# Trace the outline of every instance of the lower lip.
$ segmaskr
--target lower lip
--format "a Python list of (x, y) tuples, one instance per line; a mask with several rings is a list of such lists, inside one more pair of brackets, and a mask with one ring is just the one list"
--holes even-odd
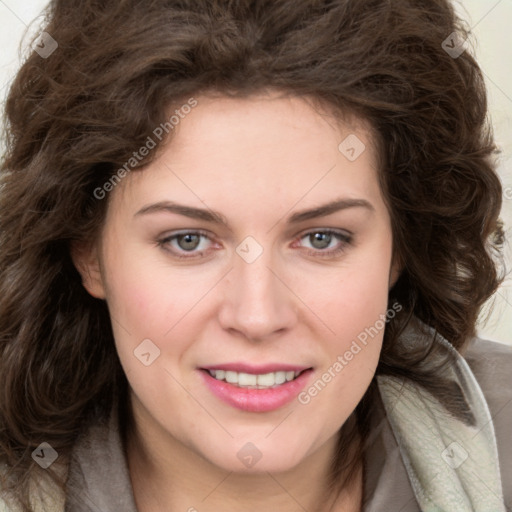
[(211, 391), (215, 395), (226, 403), (241, 410), (252, 412), (269, 412), (280, 408), (293, 400), (301, 391), (305, 386), (313, 370), (309, 369), (300, 374), (297, 378), (273, 388), (261, 389), (254, 389), (244, 388), (222, 381), (216, 379), (210, 375), (208, 371), (200, 370), (206, 384)]

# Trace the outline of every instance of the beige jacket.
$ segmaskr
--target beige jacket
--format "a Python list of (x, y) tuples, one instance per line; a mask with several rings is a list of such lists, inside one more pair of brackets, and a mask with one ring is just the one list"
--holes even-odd
[[(365, 457), (365, 484), (363, 512), (507, 512), (512, 510), (512, 347), (475, 338), (453, 369), (453, 377), (463, 389), (477, 420), (477, 428), (465, 426), (446, 413), (433, 398), (417, 387), (386, 378), (378, 378), (381, 402), (375, 408), (371, 435)], [(44, 498), (34, 492), (35, 511), (44, 512), (137, 512), (133, 496), (115, 413), (107, 425), (95, 425), (76, 445), (69, 469), (67, 498), (51, 489), (46, 489)], [(4, 507), (0, 504), (0, 512), (10, 510)]]

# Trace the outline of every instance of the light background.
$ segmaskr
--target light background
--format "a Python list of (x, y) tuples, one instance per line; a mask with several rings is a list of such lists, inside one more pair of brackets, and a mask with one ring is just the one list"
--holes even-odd
[[(477, 59), (485, 75), (488, 90), (491, 120), (494, 127), (497, 142), (502, 151), (499, 168), (505, 191), (502, 217), (505, 223), (509, 240), (506, 249), (507, 269), (512, 268), (512, 37), (511, 33), (512, 15), (512, 0), (462, 0), (456, 4), (458, 11), (472, 29), (476, 42), (474, 47)], [(26, 51), (26, 46), (20, 55), (19, 44), (29, 24), (31, 25), (26, 40), (33, 34), (38, 33), (38, 20), (31, 24), (39, 15), (46, 4), (46, 0), (0, 0), (0, 101), (4, 100), (8, 85), (19, 66), (20, 58)], [(493, 299), (493, 310), (486, 323), (480, 322), (479, 333), (481, 337), (512, 344), (512, 276), (509, 276)]]

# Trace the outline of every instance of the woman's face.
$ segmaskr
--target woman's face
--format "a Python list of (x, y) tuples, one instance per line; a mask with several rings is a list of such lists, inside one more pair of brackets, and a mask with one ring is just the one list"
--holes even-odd
[(389, 287), (392, 280), (392, 236), (389, 216), (380, 190), (371, 138), (361, 123), (340, 126), (328, 113), (316, 111), (304, 99), (261, 96), (244, 99), (197, 97), (197, 104), (174, 129), (174, 138), (157, 159), (144, 170), (130, 173), (112, 191), (101, 240), (80, 264), (88, 292), (107, 301), (119, 356), (131, 388), (134, 414), (140, 433), (164, 443), (181, 447), (228, 471), (276, 471), (290, 469), (334, 443), (337, 432), (359, 402), (374, 375), (381, 348)]

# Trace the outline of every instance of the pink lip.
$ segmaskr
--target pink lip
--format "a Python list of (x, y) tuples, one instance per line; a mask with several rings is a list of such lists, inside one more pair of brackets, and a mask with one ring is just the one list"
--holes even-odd
[[(206, 385), (214, 395), (226, 403), (241, 410), (251, 412), (267, 412), (275, 410), (285, 405), (293, 400), (301, 391), (306, 385), (313, 371), (311, 368), (307, 369), (294, 380), (287, 382), (273, 388), (261, 389), (252, 389), (239, 387), (224, 381), (220, 381), (211, 376), (206, 369), (199, 370)], [(267, 367), (262, 371), (255, 371), (239, 370), (248, 373), (268, 373), (272, 371), (285, 371), (283, 365), (279, 365), (279, 369), (267, 371)], [(211, 369), (224, 369), (226, 368), (223, 364), (222, 368), (216, 367), (208, 368)], [(291, 367), (288, 371), (293, 371)], [(250, 369), (254, 370), (254, 366)]]
[(278, 363), (272, 363), (261, 365), (253, 365), (241, 362), (233, 362), (231, 363), (224, 363), (216, 365), (206, 366), (202, 367), (202, 369), (209, 370), (224, 370), (247, 373), (250, 374), (260, 374), (271, 373), (279, 371), (295, 371), (299, 372), (311, 368), (307, 366), (301, 366)]

